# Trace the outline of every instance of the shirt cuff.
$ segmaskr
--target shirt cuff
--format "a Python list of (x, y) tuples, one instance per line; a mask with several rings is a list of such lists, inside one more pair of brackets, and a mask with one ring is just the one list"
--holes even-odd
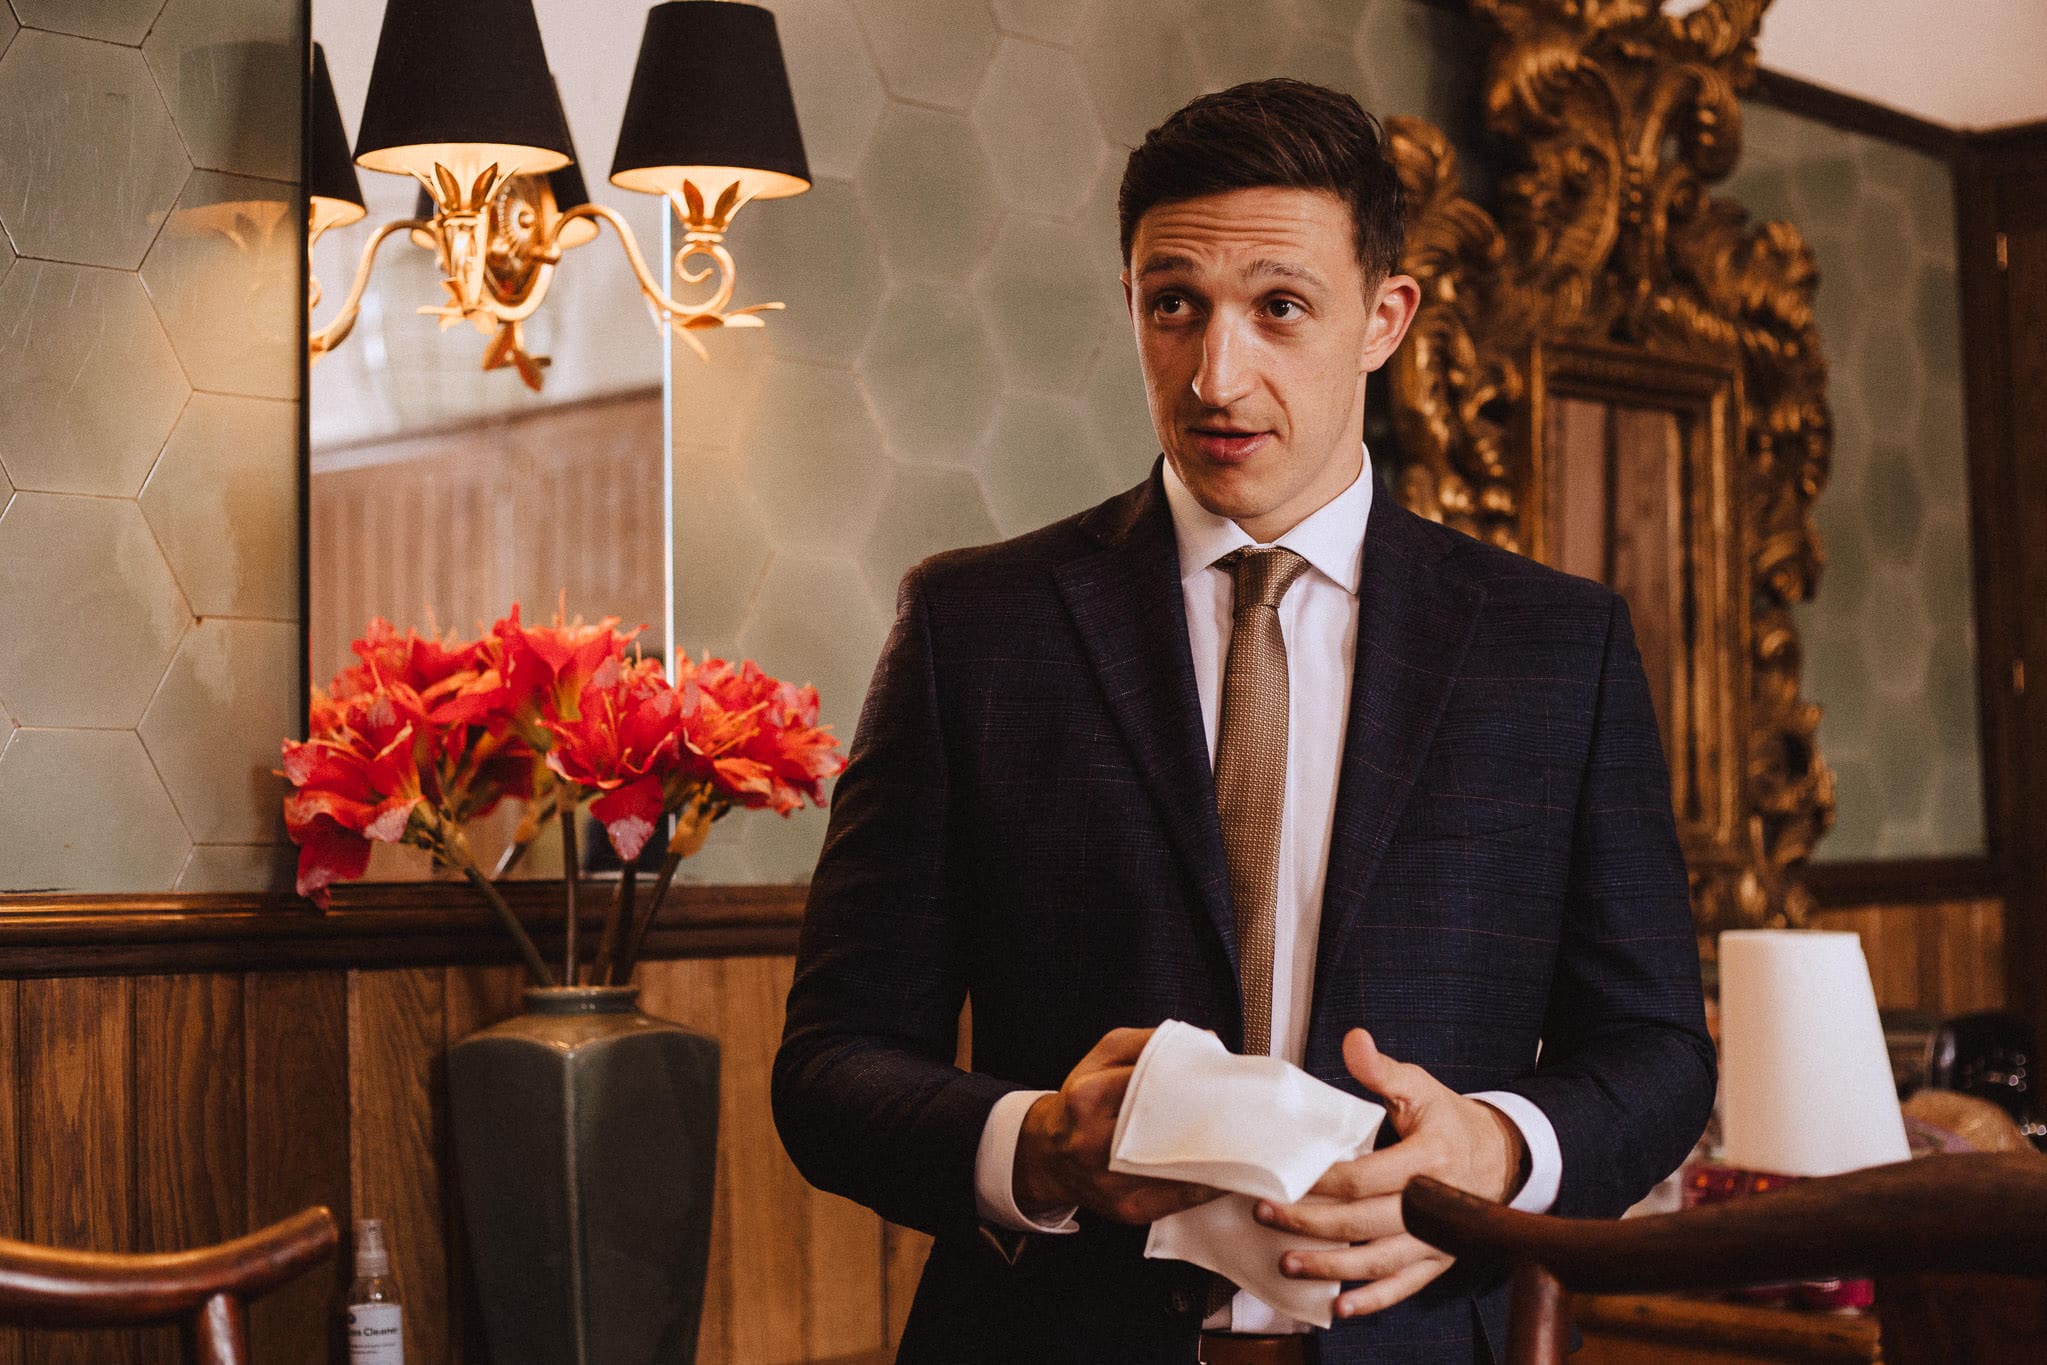
[(978, 1216), (985, 1222), (1013, 1231), (1058, 1234), (1077, 1232), (1076, 1207), (1050, 1211), (1042, 1221), (1025, 1214), (1015, 1203), (1013, 1189), (1015, 1154), (1023, 1122), (1031, 1105), (1051, 1091), (1016, 1090), (1005, 1095), (991, 1109), (978, 1145), (975, 1168), (976, 1205)]
[(1506, 1116), (1521, 1134), (1529, 1155), (1529, 1173), (1520, 1190), (1507, 1206), (1515, 1211), (1546, 1214), (1556, 1202), (1561, 1182), (1561, 1153), (1553, 1125), (1540, 1108), (1524, 1096), (1513, 1092), (1490, 1091), (1471, 1094), (1467, 1097), (1487, 1104)]

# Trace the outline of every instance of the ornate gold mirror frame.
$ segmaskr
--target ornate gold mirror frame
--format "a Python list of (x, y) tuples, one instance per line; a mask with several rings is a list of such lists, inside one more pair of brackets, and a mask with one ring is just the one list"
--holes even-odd
[(1735, 167), (1741, 142), (1738, 93), (1754, 81), (1756, 33), (1769, 0), (1715, 0), (1681, 17), (1661, 13), (1662, 0), (1471, 0), (1494, 34), (1484, 92), (1488, 127), (1511, 141), (1522, 163), (1502, 180), (1498, 220), (1460, 192), (1455, 156), (1441, 131), (1413, 119), (1388, 121), (1410, 208), (1405, 270), (1422, 283), (1422, 309), (1389, 374), (1404, 462), (1398, 490), (1407, 506), (1483, 539), (1610, 582), (1628, 597), (1661, 716), (1699, 931), (1802, 923), (1811, 905), (1799, 869), (1833, 818), (1833, 780), (1816, 747), (1818, 708), (1799, 696), (1800, 652), (1790, 607), (1812, 596), (1822, 560), (1810, 512), (1827, 473), (1831, 435), (1812, 301), (1818, 277), (1806, 242), (1788, 223), (1751, 225), (1740, 206), (1707, 193)]

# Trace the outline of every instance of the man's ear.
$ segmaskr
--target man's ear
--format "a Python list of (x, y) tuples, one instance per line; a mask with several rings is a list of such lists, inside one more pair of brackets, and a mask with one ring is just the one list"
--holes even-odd
[(1380, 369), (1399, 347), (1418, 311), (1420, 292), (1418, 283), (1408, 275), (1392, 274), (1380, 283), (1368, 323), (1363, 369), (1368, 372)]
[(1118, 273), (1125, 303), (1126, 316), (1130, 313), (1133, 303), (1131, 282), (1129, 273), (1127, 269)]

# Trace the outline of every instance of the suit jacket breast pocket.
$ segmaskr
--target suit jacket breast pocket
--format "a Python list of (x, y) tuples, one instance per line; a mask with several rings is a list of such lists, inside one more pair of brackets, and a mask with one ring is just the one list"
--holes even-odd
[(1544, 766), (1510, 758), (1467, 753), (1430, 760), (1420, 776), (1403, 813), (1400, 834), (1411, 840), (1493, 840), (1515, 835), (1534, 836), (1553, 825), (1558, 812), (1552, 808), (1550, 775)]

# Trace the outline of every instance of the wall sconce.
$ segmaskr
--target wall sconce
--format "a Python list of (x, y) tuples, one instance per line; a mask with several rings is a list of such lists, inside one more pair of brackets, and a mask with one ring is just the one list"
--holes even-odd
[[(709, 359), (696, 333), (720, 327), (757, 327), (778, 302), (731, 308), (737, 268), (722, 239), (734, 216), (748, 201), (804, 193), (811, 181), (772, 12), (737, 0), (669, 0), (649, 10), (609, 179), (622, 188), (665, 197), (681, 221), (684, 237), (670, 268), (688, 286), (716, 278), (708, 297), (678, 302), (649, 268), (627, 224), (612, 208), (588, 200), (530, 0), (390, 0), (385, 13), (352, 165), (324, 54), (315, 46), (308, 248), (325, 230), (365, 215), (354, 166), (413, 177), (423, 189), (417, 217), (382, 224), (365, 245), (350, 290), (334, 319), (308, 336), (313, 360), (342, 343), (353, 326), (380, 245), (399, 231), (436, 253), (447, 298), (419, 309), (449, 327), (465, 320), (489, 337), (483, 368), (513, 367), (537, 391), (546, 359), (525, 352), (521, 325), (540, 308), (563, 252), (593, 240), (609, 222), (658, 321)], [(321, 295), (308, 274), (312, 303)]]

